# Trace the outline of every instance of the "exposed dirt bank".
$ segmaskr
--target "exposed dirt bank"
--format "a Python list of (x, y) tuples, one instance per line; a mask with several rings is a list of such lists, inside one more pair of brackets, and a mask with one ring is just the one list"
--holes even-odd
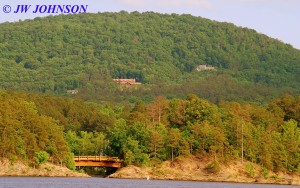
[[(115, 173), (110, 175), (109, 177), (114, 178), (124, 178), (145, 179), (149, 176), (149, 179), (168, 180), (178, 180), (201, 181), (226, 182), (249, 183), (260, 183), (281, 184), (285, 184), (300, 185), (300, 175), (298, 174), (289, 175), (282, 173), (262, 172), (261, 166), (247, 162), (242, 163), (240, 160), (228, 162), (226, 165), (222, 164), (217, 172), (212, 172), (207, 169), (208, 165), (213, 160), (208, 157), (204, 158), (194, 157), (188, 157), (184, 158), (176, 158), (173, 162), (167, 161), (161, 164), (154, 167), (144, 167), (128, 166), (120, 169)], [(250, 165), (254, 168), (249, 168)]]
[(73, 171), (65, 167), (56, 166), (56, 165), (49, 163), (43, 164), (41, 165), (37, 168), (33, 168), (28, 166), (21, 162), (17, 162), (13, 163), (10, 162), (6, 159), (4, 159), (0, 161), (0, 176), (35, 176), (56, 177), (89, 177), (89, 175)]

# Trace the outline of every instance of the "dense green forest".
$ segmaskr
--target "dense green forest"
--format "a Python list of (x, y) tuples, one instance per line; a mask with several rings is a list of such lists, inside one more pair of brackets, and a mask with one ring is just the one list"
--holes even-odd
[[(273, 97), (277, 97), (284, 93), (299, 94), (300, 82), (300, 51), (275, 39), (270, 38), (251, 29), (237, 27), (229, 23), (222, 23), (190, 15), (162, 14), (149, 12), (143, 13), (122, 11), (118, 13), (106, 13), (52, 16), (17, 22), (0, 24), (0, 88), (4, 89), (64, 95), (67, 89), (78, 89), (79, 93), (76, 97), (84, 100), (103, 101), (128, 101), (135, 102), (141, 99), (148, 102), (161, 95), (170, 99), (174, 97), (183, 98), (190, 93), (194, 93), (213, 102), (225, 100), (262, 101)], [(119, 87), (112, 82), (112, 78), (134, 78), (143, 83), (142, 87), (129, 91), (120, 91)], [(195, 71), (196, 67), (203, 64), (214, 66), (217, 71)]]
[[(63, 164), (74, 169), (73, 155), (105, 155), (122, 157), (124, 164), (152, 165), (181, 156), (193, 155), (198, 156), (207, 154), (214, 157), (215, 161), (221, 162), (243, 158), (258, 164), (269, 170), (291, 172), (300, 172), (300, 51), (289, 45), (268, 37), (253, 30), (189, 15), (168, 15), (149, 12), (143, 13), (122, 11), (118, 13), (106, 13), (52, 16), (17, 22), (0, 24), (0, 135), (0, 157), (13, 161), (22, 160), (34, 165), (41, 162), (49, 155), (54, 163)], [(141, 87), (122, 88), (113, 82), (112, 78), (134, 78), (141, 82)], [(208, 65), (216, 68), (211, 71), (196, 71), (198, 65)], [(80, 92), (75, 95), (67, 95), (66, 90), (74, 89)]]
[(199, 156), (206, 154), (213, 156), (217, 162), (232, 160), (240, 160), (243, 152), (243, 158), (256, 163), (269, 170), (291, 172), (300, 172), (300, 98), (287, 95), (271, 100), (268, 104), (263, 106), (252, 103), (240, 102), (222, 102), (216, 105), (194, 95), (190, 95), (183, 99), (175, 99), (170, 100), (160, 96), (148, 104), (138, 100), (133, 106), (129, 104), (117, 105), (100, 105), (67, 98), (1, 91), (0, 96), (0, 156), (14, 160), (34, 161), (37, 153), (46, 151), (52, 158), (53, 162), (62, 163), (70, 167), (74, 167), (71, 160), (72, 155), (106, 155), (123, 157), (125, 165), (131, 164), (142, 165), (153, 165), (166, 160), (171, 160), (176, 157), (192, 155)]

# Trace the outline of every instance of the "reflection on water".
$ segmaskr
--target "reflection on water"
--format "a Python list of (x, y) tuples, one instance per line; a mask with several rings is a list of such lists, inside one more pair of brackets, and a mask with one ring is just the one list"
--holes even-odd
[(294, 186), (282, 185), (272, 185), (250, 184), (242, 184), (226, 183), (204, 182), (182, 181), (173, 181), (151, 180), (139, 180), (119, 179), (97, 178), (58, 178), (36, 177), (0, 177), (0, 188), (162, 188), (224, 188), (285, 188), (290, 188)]

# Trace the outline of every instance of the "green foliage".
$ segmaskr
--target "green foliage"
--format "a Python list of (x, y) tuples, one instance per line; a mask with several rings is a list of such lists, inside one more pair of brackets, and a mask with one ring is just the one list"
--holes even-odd
[(265, 179), (267, 179), (269, 174), (268, 168), (267, 170), (265, 167), (262, 167), (261, 169), (261, 173)]
[(64, 163), (66, 167), (72, 170), (75, 170), (76, 168), (74, 160), (74, 154), (72, 153), (68, 153), (70, 154), (65, 155), (64, 159)]
[[(267, 171), (299, 172), (300, 166), (300, 133), (298, 113), (299, 109), (299, 97), (294, 97), (287, 95), (271, 101), (265, 105), (241, 102), (220, 102), (219, 106), (191, 94), (185, 99), (176, 99), (168, 100), (162, 97), (155, 98), (152, 102), (146, 104), (139, 101), (134, 105), (108, 105), (82, 102), (82, 101), (63, 98), (11, 92), (0, 91), (0, 157), (12, 160), (24, 160), (30, 163), (40, 163), (44, 161), (45, 153), (49, 154), (53, 162), (65, 165), (71, 169), (75, 169), (73, 155), (107, 155), (123, 158), (125, 164), (144, 165), (149, 165), (182, 156), (192, 155), (209, 155), (215, 159), (206, 169), (212, 173), (218, 173), (218, 162), (227, 159), (240, 160), (242, 153), (244, 159), (263, 166), (262, 174), (267, 176)], [(247, 165), (246, 170), (250, 177), (255, 176), (253, 167)]]
[(271, 178), (275, 180), (279, 180), (280, 179), (278, 175), (275, 174), (270, 177)]
[(283, 130), (282, 137), (283, 144), (285, 148), (286, 154), (286, 167), (288, 171), (292, 172), (297, 171), (299, 170), (300, 156), (299, 150), (300, 144), (300, 130), (298, 126), (298, 123), (294, 120), (289, 120), (287, 123), (286, 121), (282, 127)]
[(214, 173), (214, 174), (218, 173), (221, 169), (221, 167), (218, 161), (214, 160), (214, 161), (208, 164), (205, 169), (210, 173)]
[(255, 176), (255, 170), (253, 164), (249, 163), (247, 164), (246, 165), (246, 172), (248, 176), (254, 178)]
[(35, 152), (35, 161), (37, 164), (41, 164), (46, 163), (49, 159), (50, 155), (46, 152), (45, 151), (41, 151), (39, 152)]
[(135, 160), (135, 156), (132, 152), (131, 150), (127, 150), (129, 151), (125, 151), (124, 161), (125, 159), (125, 164), (129, 165), (133, 164)]
[(129, 137), (127, 140), (125, 145), (123, 146), (123, 150), (125, 154), (124, 158), (124, 162), (129, 165), (132, 164), (136, 164), (148, 166), (150, 163), (149, 155), (145, 154), (141, 148), (141, 146), (137, 140), (134, 140)]
[(48, 166), (46, 166), (45, 169), (49, 172), (51, 172), (53, 170), (52, 167)]
[[(213, 21), (199, 17), (194, 17), (190, 15), (162, 14), (150, 12), (140, 13), (136, 12), (130, 13), (124, 11), (117, 13), (107, 13), (49, 16), (44, 18), (11, 23), (2, 23), (0, 29), (0, 49), (1, 53), (0, 64), (0, 88), (14, 90), (65, 95), (67, 89), (79, 89), (78, 98), (100, 102), (105, 101), (121, 101), (142, 99), (146, 101), (160, 95), (181, 98), (190, 93), (194, 93), (211, 101), (234, 100), (261, 101), (272, 96), (277, 96), (285, 91), (299, 93), (300, 52), (289, 45), (268, 37), (250, 29), (237, 27), (232, 24)], [(111, 78), (135, 78), (143, 83), (142, 87), (124, 92), (113, 82)], [(196, 67), (204, 64), (216, 67), (217, 71), (195, 71)]]
[(17, 94), (9, 93), (5, 93), (0, 96), (0, 102), (1, 106), (0, 111), (0, 142), (1, 140), (0, 149), (0, 155), (3, 157), (10, 158), (15, 156), (22, 160), (35, 161), (36, 153), (34, 152), (45, 151), (56, 161), (63, 157), (65, 153), (68, 153), (68, 147), (63, 137), (63, 131), (56, 120), (48, 116), (39, 114), (35, 103), (27, 101), (27, 99), (23, 98)]
[(76, 132), (70, 130), (65, 134), (65, 138), (69, 146), (72, 153), (76, 155), (104, 155), (104, 153), (107, 148), (108, 144), (104, 134), (100, 132), (94, 132), (80, 131), (78, 135)]

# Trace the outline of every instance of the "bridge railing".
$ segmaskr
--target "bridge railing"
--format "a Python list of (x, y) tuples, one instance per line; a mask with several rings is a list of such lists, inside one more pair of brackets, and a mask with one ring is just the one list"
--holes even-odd
[(106, 161), (115, 162), (119, 163), (123, 161), (124, 160), (119, 159), (118, 157), (102, 156), (74, 156), (74, 161)]

